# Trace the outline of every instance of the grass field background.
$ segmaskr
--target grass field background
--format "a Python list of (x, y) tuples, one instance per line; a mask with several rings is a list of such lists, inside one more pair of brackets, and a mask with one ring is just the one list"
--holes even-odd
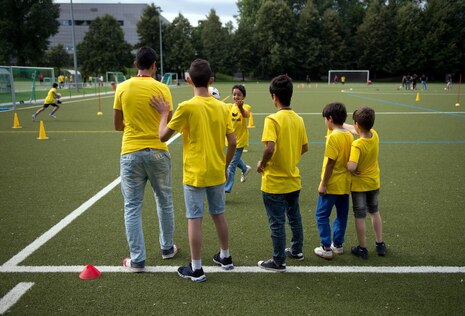
[[(444, 91), (444, 85), (430, 85), (427, 91), (398, 91), (398, 84), (344, 85), (313, 84), (299, 89), (295, 83), (292, 108), (304, 118), (309, 139), (309, 151), (302, 158), (300, 165), (303, 186), (300, 199), (304, 228), (304, 261), (287, 261), (289, 273), (217, 273), (215, 269), (207, 270), (207, 283), (198, 284), (179, 278), (175, 272), (135, 274), (104, 271), (98, 280), (80, 281), (78, 272), (6, 272), (4, 264), (119, 176), (119, 156), (122, 134), (112, 130), (112, 95), (103, 95), (100, 101), (104, 116), (97, 116), (98, 98), (75, 99), (65, 98), (55, 121), (44, 111), (39, 117), (43, 122), (49, 140), (38, 140), (39, 122), (31, 122), (31, 116), (38, 107), (22, 106), (17, 112), (22, 128), (13, 130), (13, 112), (0, 112), (1, 179), (0, 212), (0, 298), (5, 296), (18, 282), (35, 282), (34, 286), (7, 312), (18, 315), (69, 314), (199, 314), (206, 315), (295, 314), (356, 314), (463, 315), (465, 311), (465, 273), (442, 273), (441, 267), (465, 267), (464, 214), (465, 192), (465, 104), (455, 107), (458, 97), (456, 86), (452, 92)], [(356, 242), (352, 210), (349, 217), (345, 248), (347, 253), (328, 262), (313, 255), (313, 248), (320, 245), (314, 215), (326, 133), (321, 111), (326, 103), (342, 101), (350, 112), (362, 105), (372, 106), (377, 112), (375, 127), (380, 136), (381, 193), (379, 203), (384, 225), (384, 238), (389, 250), (385, 258), (376, 257), (371, 223), (367, 222), (367, 234), (370, 256), (365, 262), (347, 252)], [(118, 185), (18, 265), (29, 267), (60, 267), (92, 265), (98, 267), (119, 267), (128, 253), (124, 230), (122, 196)], [(227, 219), (229, 223), (232, 256), (236, 267), (256, 267), (257, 261), (271, 258), (272, 247), (260, 189), (260, 176), (254, 171), (245, 183), (240, 183), (238, 171), (233, 192), (227, 195)], [(158, 226), (152, 193), (147, 185), (143, 214), (148, 266), (165, 267), (170, 271), (188, 262), (189, 256), (182, 186), (182, 143), (179, 137), (169, 146), (172, 157), (174, 202), (176, 223), (175, 242), (180, 248), (180, 254), (172, 260), (162, 261), (158, 241)], [(264, 148), (260, 141), (265, 116), (275, 111), (268, 90), (268, 83), (247, 82), (247, 103), (251, 104), (256, 128), (250, 128), (250, 145), (243, 158), (248, 165), (255, 166)], [(207, 216), (204, 221), (203, 265), (214, 266), (210, 258), (218, 249), (212, 221)], [(379, 273), (359, 272), (337, 273), (337, 268), (404, 267), (418, 267), (418, 273)], [(174, 105), (191, 97), (192, 89), (186, 86), (172, 89)], [(291, 273), (294, 267), (329, 267), (329, 272)], [(232, 83), (215, 84), (224, 99), (230, 92)], [(437, 273), (422, 273), (423, 266), (439, 268)]]

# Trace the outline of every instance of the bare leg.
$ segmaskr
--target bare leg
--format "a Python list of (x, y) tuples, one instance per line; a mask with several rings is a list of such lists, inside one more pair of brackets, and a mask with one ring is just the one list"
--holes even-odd
[(356, 218), (355, 221), (356, 230), (358, 242), (359, 242), (359, 246), (363, 248), (366, 248), (366, 240), (365, 231), (366, 227), (365, 222), (365, 218)]
[(228, 236), (228, 225), (223, 213), (219, 215), (212, 215), (212, 218), (214, 222), (217, 234), (221, 249), (225, 250), (229, 249)]
[(196, 218), (194, 219), (188, 219), (188, 235), (190, 248), (191, 258), (193, 260), (200, 260), (201, 258), (202, 236), (202, 222), (203, 218)]
[(375, 235), (376, 241), (378, 243), (383, 241), (382, 226), (382, 220), (379, 212), (375, 212), (377, 213), (370, 214), (373, 227)]

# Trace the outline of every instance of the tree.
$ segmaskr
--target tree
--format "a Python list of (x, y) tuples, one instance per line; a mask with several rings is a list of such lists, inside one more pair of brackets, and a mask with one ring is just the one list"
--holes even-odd
[[(137, 23), (136, 28), (139, 38), (139, 43), (136, 44), (136, 48), (147, 46), (152, 48), (156, 50), (159, 46), (160, 42), (160, 33), (159, 31), (160, 27), (159, 23), (160, 19), (160, 14), (161, 8), (157, 6), (156, 7), (153, 3), (146, 6), (143, 11), (140, 19)], [(162, 32), (164, 33), (164, 26), (162, 23)]]
[(57, 20), (59, 16), (59, 4), (54, 4), (52, 0), (43, 0), (39, 1), (33, 0), (24, 0), (20, 1), (14, 0), (2, 0), (0, 10), (0, 64), (35, 65), (40, 63), (49, 44), (48, 38), (57, 33), (59, 25)]
[(58, 73), (60, 73), (60, 69), (64, 66), (67, 66), (71, 64), (71, 56), (67, 53), (62, 44), (60, 44), (55, 47), (47, 51), (46, 54), (47, 61), (47, 65), (51, 67), (55, 67), (58, 69)]
[(189, 68), (190, 64), (195, 58), (195, 51), (192, 42), (192, 36), (193, 28), (188, 20), (180, 13), (167, 28), (164, 38), (165, 45), (164, 46), (164, 56), (166, 56), (165, 62), (166, 68), (182, 74), (185, 70)]
[(323, 67), (322, 71), (326, 72), (329, 69), (340, 69), (349, 68), (345, 61), (346, 59), (346, 46), (343, 25), (338, 13), (332, 9), (327, 9), (323, 15), (322, 28), (322, 49), (324, 53), (322, 60)]
[(124, 40), (124, 35), (120, 25), (116, 19), (108, 14), (103, 16), (98, 17), (90, 24), (88, 32), (86, 33), (82, 42), (77, 45), (77, 50), (78, 60), (80, 61), (82, 70), (85, 74), (103, 74), (108, 71), (120, 71), (125, 72), (125, 67), (130, 66), (134, 58), (131, 52), (131, 45)]

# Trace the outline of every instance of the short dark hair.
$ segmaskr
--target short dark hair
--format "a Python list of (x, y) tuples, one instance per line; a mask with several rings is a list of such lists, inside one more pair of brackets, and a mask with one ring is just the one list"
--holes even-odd
[(188, 72), (191, 79), (194, 84), (195, 87), (204, 87), (208, 88), (209, 83), (211, 76), (212, 78), (212, 73), (209, 62), (207, 60), (201, 59), (195, 59), (191, 64), (191, 65)]
[(347, 111), (343, 103), (337, 102), (332, 102), (334, 103), (327, 104), (324, 108), (322, 112), (322, 116), (328, 119), (331, 118), (334, 123), (340, 125), (341, 125), (346, 121), (347, 115)]
[(354, 122), (358, 123), (359, 127), (360, 127), (364, 130), (368, 131), (373, 127), (375, 120), (375, 112), (372, 108), (365, 106), (358, 109), (353, 112), (353, 118)]
[(233, 86), (231, 91), (234, 91), (232, 90), (237, 89), (241, 91), (243, 95), (243, 97), (246, 97), (246, 91), (245, 86), (241, 85), (235, 85)]
[(293, 85), (292, 80), (289, 76), (285, 75), (280, 75), (273, 78), (270, 84), (269, 90), (271, 95), (275, 95), (283, 106), (290, 106), (293, 92)]
[(141, 70), (149, 69), (156, 60), (157, 59), (157, 55), (155, 51), (152, 48), (148, 47), (141, 47), (138, 51), (136, 55), (136, 62), (140, 71)]
[(58, 83), (53, 83), (52, 86), (53, 88), (57, 88), (58, 87)]

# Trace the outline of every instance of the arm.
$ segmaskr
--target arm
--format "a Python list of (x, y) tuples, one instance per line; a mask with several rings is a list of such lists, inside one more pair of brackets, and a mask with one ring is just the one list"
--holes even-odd
[(320, 195), (324, 195), (326, 194), (326, 190), (327, 184), (331, 175), (332, 175), (333, 170), (336, 163), (336, 160), (335, 160), (328, 158), (326, 166), (324, 175), (318, 190)]
[(352, 161), (348, 161), (347, 165), (347, 169), (351, 172), (355, 174), (360, 174), (360, 173), (357, 169), (358, 163)]
[(301, 155), (302, 155), (308, 151), (308, 143), (303, 145), (302, 146)]
[(227, 170), (232, 159), (235, 153), (236, 147), (236, 138), (234, 133), (230, 133), (232, 134), (227, 134), (226, 137), (228, 142), (228, 146), (227, 151), (226, 158), (225, 173), (227, 179)]
[(243, 107), (243, 101), (241, 101), (237, 103), (237, 105), (241, 113), (241, 114), (244, 118), (248, 118), (250, 117), (250, 113), (246, 110)]
[(343, 124), (343, 128), (348, 130), (350, 132), (355, 135), (359, 135), (358, 134), (354, 126), (354, 125), (349, 124), (345, 123)]
[(170, 111), (170, 105), (168, 101), (165, 101), (161, 95), (152, 95), (149, 101), (149, 105), (153, 108), (157, 110), (160, 114), (159, 137), (162, 142), (168, 141), (171, 136), (176, 132), (166, 126), (171, 119), (172, 115), (172, 111)]
[(113, 112), (113, 117), (114, 129), (117, 131), (124, 131), (125, 126), (124, 123), (124, 119), (123, 112), (119, 110), (114, 109)]
[(265, 145), (265, 149), (263, 153), (262, 158), (257, 164), (257, 172), (259, 173), (263, 173), (267, 163), (272, 157), (274, 152), (275, 147), (275, 143), (271, 141), (267, 141)]

